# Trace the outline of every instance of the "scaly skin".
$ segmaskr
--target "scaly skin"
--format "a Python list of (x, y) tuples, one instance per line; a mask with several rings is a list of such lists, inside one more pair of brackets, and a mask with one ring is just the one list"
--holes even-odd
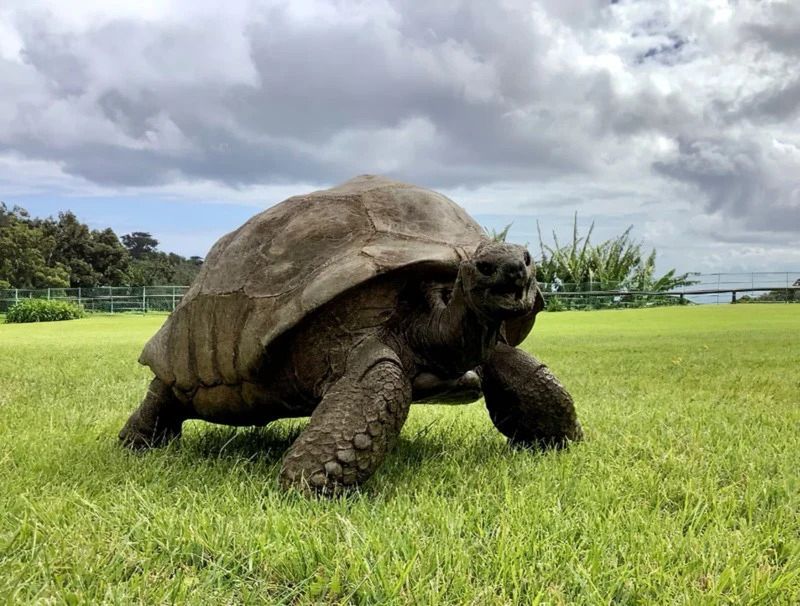
[[(455, 281), (415, 284), (414, 268), (373, 279), (322, 306), (287, 333), (269, 345), (258, 367), (248, 368), (243, 381), (192, 383), (192, 372), (182, 378), (168, 372), (153, 381), (144, 400), (120, 433), (120, 439), (131, 448), (160, 446), (180, 435), (182, 420), (192, 417), (230, 425), (263, 425), (275, 419), (311, 415), (310, 423), (286, 453), (280, 474), (281, 485), (313, 493), (334, 494), (367, 480), (378, 468), (405, 422), (412, 399), (467, 402), (479, 395), (482, 386), (492, 421), (515, 445), (561, 446), (582, 436), (570, 396), (545, 366), (526, 354), (504, 343), (503, 321), (511, 321), (517, 340), (529, 330), (536, 312), (537, 290), (530, 256), (523, 246), (486, 242), (480, 245), (472, 257), (461, 262)], [(188, 323), (180, 336), (177, 356), (191, 365), (197, 353), (197, 334), (188, 331)], [(226, 377), (223, 367), (196, 368), (200, 376)], [(228, 365), (228, 356), (214, 355), (214, 365)], [(233, 359), (238, 359), (242, 352), (233, 346)], [(207, 313), (212, 313), (215, 304), (207, 303)]]
[(499, 431), (508, 437), (511, 444), (544, 448), (558, 448), (566, 446), (570, 441), (580, 441), (584, 435), (578, 421), (572, 398), (546, 366), (525, 352), (505, 344), (498, 343), (488, 360), (480, 369), (485, 400), (491, 419)]
[(313, 413), (309, 424), (286, 453), (280, 474), (280, 482), (285, 487), (292, 487), (305, 492), (316, 492), (329, 495), (364, 481), (372, 475), (382, 462), (405, 422), (411, 401), (411, 385), (396, 353), (375, 339), (369, 339), (356, 348), (348, 359), (346, 372), (327, 392)]
[(143, 449), (165, 445), (170, 441), (180, 436), (182, 423), (186, 418), (181, 405), (175, 397), (170, 387), (164, 383), (158, 378), (154, 378), (149, 385), (146, 395), (139, 407), (132, 414), (119, 434), (119, 439), (127, 446), (133, 449)]

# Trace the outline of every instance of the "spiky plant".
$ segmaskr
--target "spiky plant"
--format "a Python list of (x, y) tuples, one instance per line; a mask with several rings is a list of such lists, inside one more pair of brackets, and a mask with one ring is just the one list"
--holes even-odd
[(491, 240), (497, 242), (506, 242), (509, 231), (513, 223), (509, 223), (498, 233), (495, 228), (491, 228), (483, 227), (484, 231)]
[(655, 276), (656, 253), (654, 249), (645, 257), (642, 252), (642, 243), (634, 241), (631, 236), (633, 226), (629, 226), (622, 234), (595, 245), (590, 242), (595, 224), (591, 224), (585, 237), (578, 234), (577, 216), (575, 212), (571, 242), (561, 245), (555, 231), (552, 232), (553, 246), (545, 244), (538, 221), (537, 227), (541, 257), (537, 266), (537, 279), (543, 283), (562, 282), (570, 290), (604, 289), (641, 290), (665, 292), (676, 287), (693, 283), (686, 274), (677, 274), (673, 268), (659, 278)]

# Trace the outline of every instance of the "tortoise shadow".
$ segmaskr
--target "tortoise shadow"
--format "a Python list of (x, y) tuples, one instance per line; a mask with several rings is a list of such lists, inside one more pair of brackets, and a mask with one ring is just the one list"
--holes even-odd
[[(207, 425), (182, 438), (180, 448), (181, 456), (198, 460), (205, 459), (256, 460), (266, 464), (279, 462), (285, 452), (308, 425), (308, 418), (299, 420), (280, 420), (263, 427), (228, 427), (217, 425)], [(446, 435), (439, 434), (433, 435), (424, 430), (411, 435), (401, 435), (387, 456), (387, 460), (391, 459), (410, 467), (417, 467), (431, 460), (453, 454), (453, 441)], [(483, 453), (463, 444), (463, 452), (469, 459), (481, 460)], [(481, 442), (488, 445), (489, 439), (480, 439)]]
[[(284, 454), (308, 424), (308, 418), (275, 421), (266, 426), (241, 428), (212, 425), (205, 426), (201, 425), (182, 438), (177, 455), (187, 463), (203, 464), (212, 461), (227, 461), (234, 467), (242, 464), (251, 465), (253, 472), (273, 476)], [(486, 464), (489, 453), (508, 448), (497, 432), (491, 431), (475, 436), (468, 443), (454, 442), (451, 435), (446, 432), (429, 432), (429, 426), (412, 434), (401, 434), (377, 474), (386, 473), (396, 477), (400, 481), (406, 477), (416, 476), (420, 467), (432, 464), (438, 459), (457, 457), (468, 467), (474, 469)], [(372, 483), (367, 483), (364, 492), (373, 492), (367, 487)]]
[[(245, 472), (255, 478), (263, 479), (268, 492), (282, 493), (277, 483), (277, 469), (285, 452), (308, 424), (308, 418), (275, 421), (264, 427), (230, 427), (200, 423), (191, 428), (179, 442), (168, 448), (170, 458), (174, 458), (179, 465), (188, 465), (198, 471), (203, 477), (202, 481), (205, 486), (222, 484), (235, 473)], [(457, 458), (460, 466), (474, 471), (491, 464), (492, 455), (512, 451), (501, 434), (492, 429), (471, 435), (466, 441), (454, 441), (452, 433), (438, 423), (433, 423), (416, 432), (401, 434), (374, 478), (348, 496), (360, 495), (370, 498), (393, 498), (395, 491), (387, 487), (386, 480), (393, 486), (401, 485), (406, 481), (418, 476), (422, 466), (435, 465), (437, 460), (441, 460), (443, 465), (450, 465), (453, 458)], [(217, 467), (214, 473), (205, 473), (201, 469)], [(218, 473), (220, 465), (231, 472)], [(373, 481), (382, 475), (386, 481)], [(436, 425), (436, 431), (428, 431)], [(537, 455), (546, 455), (541, 450)]]
[(263, 465), (276, 465), (281, 459), (283, 455), (307, 425), (308, 419), (300, 420), (284, 420), (261, 427), (232, 427), (204, 424), (187, 436), (182, 437), (180, 448), (182, 457), (198, 461), (209, 460), (227, 460), (238, 463), (243, 461), (258, 462)]

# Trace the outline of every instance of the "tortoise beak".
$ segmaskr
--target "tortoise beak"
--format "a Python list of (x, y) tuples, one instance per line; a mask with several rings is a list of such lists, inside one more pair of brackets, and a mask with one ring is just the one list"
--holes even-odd
[(535, 294), (534, 280), (525, 270), (524, 274), (516, 273), (509, 273), (488, 289), (489, 296), (495, 306), (503, 317), (509, 317), (529, 313), (533, 305), (533, 298)]

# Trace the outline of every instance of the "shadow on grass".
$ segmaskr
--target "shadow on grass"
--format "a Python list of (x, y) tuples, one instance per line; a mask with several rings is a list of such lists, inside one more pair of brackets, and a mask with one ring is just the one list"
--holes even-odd
[[(305, 420), (277, 421), (265, 427), (238, 428), (207, 425), (182, 438), (179, 448), (181, 458), (198, 460), (219, 459), (234, 461), (257, 461), (267, 464), (278, 463), (284, 454), (307, 425)], [(413, 468), (445, 456), (461, 456), (477, 462), (486, 458), (486, 452), (471, 445), (459, 445), (455, 448), (450, 435), (419, 433), (411, 436), (401, 436), (386, 458), (397, 464)], [(480, 440), (488, 447), (488, 440)]]
[[(285, 452), (308, 424), (308, 419), (278, 420), (264, 427), (234, 428), (198, 422), (186, 426), (187, 431), (181, 440), (158, 452), (163, 453), (153, 457), (153, 470), (160, 468), (174, 469), (176, 479), (189, 469), (191, 478), (184, 476), (183, 485), (189, 489), (198, 480), (206, 487), (229, 481), (242, 474), (263, 480), (268, 492), (281, 493), (276, 481), (278, 468)], [(417, 431), (401, 435), (374, 477), (380, 481), (368, 481), (355, 493), (369, 497), (392, 498), (398, 487), (408, 484), (427, 469), (435, 472), (437, 468), (452, 470), (456, 468), (467, 470), (472, 474), (490, 473), (498, 457), (514, 455), (504, 440), (495, 430), (475, 434), (457, 431), (454, 427), (433, 423)], [(147, 460), (149, 452), (139, 454)]]
[(181, 439), (181, 449), (182, 457), (199, 460), (218, 459), (234, 461), (256, 461), (268, 465), (277, 464), (287, 450), (307, 425), (308, 419), (276, 421), (264, 427), (254, 427), (240, 428), (219, 426), (198, 422), (197, 427), (200, 431), (195, 431)]

